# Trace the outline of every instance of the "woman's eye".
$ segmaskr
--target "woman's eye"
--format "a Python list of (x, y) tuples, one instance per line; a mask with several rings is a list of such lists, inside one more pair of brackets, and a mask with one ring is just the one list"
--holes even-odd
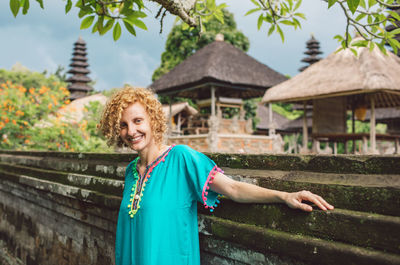
[(142, 121), (142, 119), (136, 119), (135, 122), (137, 123), (141, 123)]
[(123, 128), (125, 128), (127, 127), (126, 123), (121, 123), (120, 126), (121, 130)]

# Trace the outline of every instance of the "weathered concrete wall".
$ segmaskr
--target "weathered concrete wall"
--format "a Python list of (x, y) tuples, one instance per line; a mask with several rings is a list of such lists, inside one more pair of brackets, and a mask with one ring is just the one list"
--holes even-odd
[[(335, 210), (327, 213), (319, 210), (308, 213), (290, 209), (283, 205), (238, 204), (224, 198), (220, 206), (211, 214), (199, 207), (199, 221), (202, 264), (299, 264), (400, 264), (400, 156), (377, 157), (363, 156), (238, 155), (210, 154), (209, 156), (233, 178), (269, 188), (291, 191), (307, 189), (320, 194), (336, 206)], [(100, 264), (114, 264), (114, 238), (117, 214), (123, 186), (124, 168), (134, 156), (130, 154), (80, 154), (76, 153), (0, 151), (0, 241), (4, 242), (10, 254), (20, 259), (23, 264)]]

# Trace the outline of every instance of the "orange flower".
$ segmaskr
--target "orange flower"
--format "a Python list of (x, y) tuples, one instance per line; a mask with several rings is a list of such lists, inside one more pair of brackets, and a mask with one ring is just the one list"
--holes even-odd
[(7, 116), (5, 119), (5, 123), (7, 124), (9, 122), (9, 118)]
[(45, 94), (43, 93), (47, 92), (47, 87), (43, 86), (42, 85), (39, 91), (40, 94)]
[(20, 125), (19, 128), (22, 129), (23, 129), (23, 126)]
[(69, 104), (70, 102), (70, 100), (66, 100), (65, 103), (65, 104)]
[(15, 114), (18, 116), (23, 116), (24, 114), (25, 113), (19, 110), (17, 110)]
[(52, 108), (52, 104), (50, 102), (48, 105), (48, 109), (51, 109)]
[(32, 94), (34, 94), (35, 90), (33, 87), (29, 89), (29, 93)]
[(16, 125), (16, 121), (14, 120), (12, 120), (12, 122), (15, 126)]
[(23, 121), (24, 125), (28, 125), (28, 122), (27, 121)]
[(21, 86), (19, 86), (18, 89), (20, 92), (25, 93), (26, 92), (26, 88), (25, 88)]
[(27, 138), (24, 142), (25, 144), (29, 144), (30, 142), (29, 138), (28, 140)]
[(69, 148), (69, 146), (67, 142), (65, 142), (65, 146), (68, 150)]
[(64, 133), (65, 133), (63, 129), (60, 131), (61, 136), (62, 135), (64, 135)]

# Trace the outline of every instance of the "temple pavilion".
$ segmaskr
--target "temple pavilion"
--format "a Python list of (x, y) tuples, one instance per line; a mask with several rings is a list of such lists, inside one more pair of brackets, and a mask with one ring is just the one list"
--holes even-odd
[[(310, 66), (300, 74), (267, 90), (262, 100), (263, 103), (280, 102), (302, 103), (305, 110), (307, 105), (313, 105), (312, 128), (311, 138), (313, 142), (313, 151), (318, 153), (320, 141), (334, 142), (334, 153), (337, 142), (342, 142), (346, 145), (348, 141), (361, 140), (363, 144), (362, 153), (366, 154), (377, 153), (376, 140), (393, 141), (395, 148), (395, 153), (399, 153), (399, 143), (400, 135), (388, 132), (383, 134), (376, 133), (376, 108), (394, 108), (400, 106), (400, 58), (388, 51), (386, 56), (377, 47), (371, 51), (363, 47), (357, 47), (357, 57), (348, 49), (332, 53), (326, 58)], [(361, 121), (368, 108), (370, 112), (370, 133), (355, 133), (354, 126), (354, 121), (357, 116)], [(303, 153), (308, 152), (307, 147), (308, 138), (306, 118), (308, 113), (305, 111), (303, 129)], [(350, 134), (347, 129), (347, 111), (351, 111), (353, 124)]]
[[(286, 77), (256, 60), (232, 45), (224, 41), (222, 35), (218, 34), (216, 40), (202, 48), (150, 85), (157, 94), (170, 97), (181, 97), (193, 99), (199, 108), (199, 114), (193, 116), (188, 120), (186, 128), (182, 128), (179, 135), (169, 135), (168, 139), (169, 143), (186, 144), (202, 152), (257, 153), (283, 152), (283, 144), (279, 135), (273, 135), (265, 136), (253, 135), (252, 120), (245, 120), (244, 104), (243, 100), (262, 96), (267, 89), (287, 79)], [(227, 114), (232, 111), (237, 114), (232, 116)]]

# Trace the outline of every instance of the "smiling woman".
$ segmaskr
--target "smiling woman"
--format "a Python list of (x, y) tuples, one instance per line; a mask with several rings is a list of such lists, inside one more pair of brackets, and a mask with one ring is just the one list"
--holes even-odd
[(248, 203), (254, 202), (261, 203), (285, 203), (292, 208), (298, 208), (305, 211), (312, 211), (312, 206), (301, 202), (305, 200), (310, 201), (323, 210), (334, 209), (323, 198), (308, 191), (289, 193), (266, 189), (253, 185), (235, 181), (224, 175), (222, 170), (213, 161), (203, 154), (183, 145), (173, 146), (165, 146), (163, 136), (166, 130), (166, 121), (160, 104), (152, 92), (146, 89), (127, 87), (115, 93), (108, 102), (99, 126), (103, 133), (109, 140), (109, 144), (125, 145), (138, 152), (139, 156), (130, 163), (126, 169), (124, 189), (118, 217), (115, 250), (116, 265), (200, 265), (200, 254), (197, 219), (197, 200), (212, 212), (219, 202), (218, 197), (221, 194), (237, 202)]

